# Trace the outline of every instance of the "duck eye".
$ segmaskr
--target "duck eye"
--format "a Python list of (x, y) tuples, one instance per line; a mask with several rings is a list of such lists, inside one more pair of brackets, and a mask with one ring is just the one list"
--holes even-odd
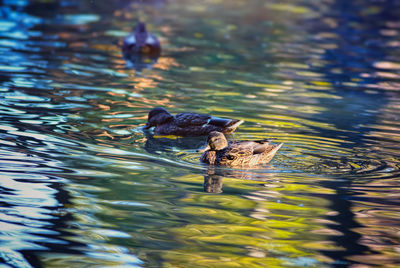
[(229, 160), (233, 160), (235, 157), (232, 155), (227, 155), (227, 159)]

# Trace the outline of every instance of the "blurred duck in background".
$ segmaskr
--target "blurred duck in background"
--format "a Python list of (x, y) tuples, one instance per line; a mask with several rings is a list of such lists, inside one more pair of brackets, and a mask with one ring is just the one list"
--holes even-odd
[(156, 36), (152, 34), (147, 32), (145, 23), (139, 22), (136, 27), (134, 32), (124, 38), (123, 42), (123, 46), (122, 48), (124, 55), (135, 54), (142, 54), (156, 56), (160, 55), (161, 49), (160, 42)]

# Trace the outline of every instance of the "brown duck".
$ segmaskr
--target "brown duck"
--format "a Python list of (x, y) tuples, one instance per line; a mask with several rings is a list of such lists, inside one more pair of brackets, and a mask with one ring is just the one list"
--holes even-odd
[(122, 49), (125, 54), (139, 54), (156, 55), (160, 54), (161, 48), (160, 43), (157, 37), (152, 34), (147, 32), (145, 23), (139, 22), (136, 27), (135, 32), (131, 34), (124, 38), (123, 43)]
[(268, 140), (250, 141), (234, 141), (228, 142), (223, 133), (214, 131), (209, 134), (206, 146), (198, 151), (203, 153), (201, 157), (202, 162), (212, 165), (216, 165), (238, 167), (249, 167), (261, 164), (268, 163), (274, 156), (284, 143), (280, 143), (276, 145), (270, 145)]
[(238, 126), (244, 122), (243, 120), (220, 118), (204, 114), (190, 113), (180, 113), (174, 116), (165, 109), (161, 107), (158, 107), (151, 110), (148, 115), (148, 121), (144, 128), (147, 129), (154, 127), (154, 134), (159, 135), (193, 136), (200, 136), (207, 135), (213, 131), (218, 131), (226, 134), (230, 134), (235, 131)]

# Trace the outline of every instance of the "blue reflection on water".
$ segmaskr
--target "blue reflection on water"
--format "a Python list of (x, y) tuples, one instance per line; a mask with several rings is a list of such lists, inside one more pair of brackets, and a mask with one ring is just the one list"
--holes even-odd
[[(101, 249), (96, 248), (90, 249), (90, 245), (65, 240), (62, 236), (75, 236), (65, 231), (69, 227), (65, 224), (71, 216), (69, 212), (62, 209), (69, 203), (70, 195), (62, 187), (68, 180), (50, 174), (76, 172), (64, 168), (62, 163), (53, 157), (64, 155), (61, 146), (76, 146), (76, 144), (46, 135), (44, 129), (51, 131), (52, 125), (56, 125), (61, 131), (67, 112), (78, 108), (87, 108), (91, 105), (73, 102), (68, 103), (53, 101), (53, 95), (47, 92), (53, 90), (53, 81), (46, 74), (48, 68), (58, 63), (49, 62), (48, 53), (66, 47), (66, 43), (58, 40), (59, 36), (51, 34), (43, 34), (40, 28), (56, 24), (68, 26), (81, 25), (97, 21), (100, 16), (92, 14), (75, 14), (57, 15), (54, 11), (63, 6), (71, 6), (71, 1), (50, 2), (46, 4), (35, 3), (31, 1), (2, 1), (3, 6), (0, 7), (0, 50), (2, 54), (0, 61), (0, 79), (2, 87), (0, 91), (0, 112), (2, 116), (0, 120), (0, 202), (4, 205), (0, 210), (0, 260), (14, 267), (32, 267), (20, 252), (30, 255), (30, 263), (39, 265), (39, 261), (28, 252), (52, 251), (64, 253), (68, 252), (77, 253), (74, 247), (84, 249), (91, 258), (115, 261), (122, 255), (113, 255), (108, 252), (100, 253)], [(140, 264), (140, 260), (126, 250), (121, 261), (135, 265)], [(124, 233), (110, 230), (102, 232), (108, 237), (130, 237)], [(87, 99), (76, 97), (70, 97), (70, 101), (83, 101)], [(62, 56), (52, 56), (49, 58), (63, 60)], [(71, 130), (71, 126), (65, 126), (65, 129)], [(38, 15), (34, 13), (41, 10)], [(64, 246), (69, 245), (69, 250)]]

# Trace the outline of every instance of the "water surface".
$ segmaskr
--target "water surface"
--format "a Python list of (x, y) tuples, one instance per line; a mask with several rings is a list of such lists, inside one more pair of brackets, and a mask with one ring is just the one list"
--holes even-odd
[[(95, 266), (170, 267), (266, 267), (399, 266), (400, 253), (399, 232), (400, 104), (399, 1), (216, 1), (122, 1), (28, 1), (3, 1), (0, 10), (0, 218), (0, 260), (9, 267), (90, 267)], [(206, 138), (158, 138), (142, 131), (149, 109), (161, 105), (173, 113), (192, 111), (246, 120), (230, 138), (235, 139), (273, 138), (275, 142), (284, 142), (284, 146), (270, 164), (247, 170), (223, 168), (212, 169), (200, 164), (197, 150)], [(161, 39), (163, 50), (159, 59), (123, 59), (119, 46), (122, 38), (130, 32), (138, 20), (145, 21), (149, 29)]]

